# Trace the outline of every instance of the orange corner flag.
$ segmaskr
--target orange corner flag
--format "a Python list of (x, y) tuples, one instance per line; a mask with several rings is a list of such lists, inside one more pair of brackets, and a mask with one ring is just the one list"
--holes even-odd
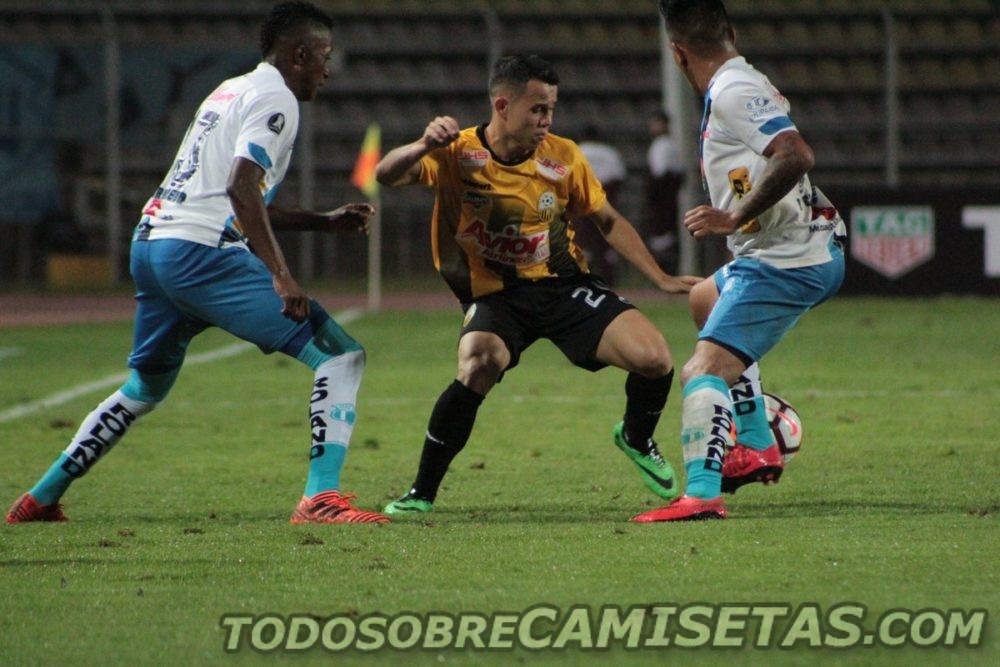
[(351, 178), (351, 183), (364, 193), (370, 199), (378, 193), (378, 183), (375, 176), (375, 169), (381, 158), (381, 138), (380, 127), (377, 123), (373, 123), (367, 128), (364, 138)]

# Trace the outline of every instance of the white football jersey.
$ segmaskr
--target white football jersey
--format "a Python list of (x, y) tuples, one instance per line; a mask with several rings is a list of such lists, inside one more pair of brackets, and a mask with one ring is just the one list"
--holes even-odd
[[(767, 164), (763, 152), (778, 133), (797, 129), (789, 117), (790, 104), (765, 76), (750, 66), (742, 56), (726, 61), (713, 76), (706, 93), (701, 135), (701, 165), (706, 190), (714, 207), (726, 210), (734, 209), (742, 197), (758, 183)], [(830, 261), (830, 236), (846, 234), (844, 224), (830, 202), (812, 185), (806, 174), (788, 194), (770, 209), (728, 237), (728, 247), (735, 257), (753, 258), (780, 268), (804, 267)]]
[(241, 156), (258, 164), (265, 171), (260, 186), (265, 203), (270, 203), (287, 171), (299, 122), (299, 104), (276, 67), (263, 62), (252, 72), (223, 82), (202, 103), (186, 133), (170, 170), (144, 209), (136, 237), (152, 239), (181, 239), (217, 247), (230, 244), (245, 245), (245, 241), (225, 189), (234, 159)]

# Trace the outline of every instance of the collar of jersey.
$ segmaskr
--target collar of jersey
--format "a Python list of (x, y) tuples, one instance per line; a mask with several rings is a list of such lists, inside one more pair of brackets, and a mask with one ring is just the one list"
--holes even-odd
[(713, 75), (708, 86), (707, 91), (711, 91), (711, 89), (715, 84), (719, 77), (725, 72), (731, 69), (738, 68), (745, 68), (749, 66), (744, 56), (738, 56), (725, 61)]
[(534, 152), (533, 152), (523, 159), (516, 161), (506, 161), (497, 156), (492, 149), (487, 140), (485, 130), (487, 123), (484, 123), (476, 127), (476, 134), (482, 144), (489, 152), (494, 161), (504, 166), (517, 166), (526, 162), (534, 157)]

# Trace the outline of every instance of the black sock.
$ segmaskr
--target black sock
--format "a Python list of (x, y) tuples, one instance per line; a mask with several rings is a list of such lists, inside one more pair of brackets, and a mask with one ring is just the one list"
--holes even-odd
[(674, 373), (672, 369), (665, 376), (655, 379), (648, 379), (636, 373), (629, 373), (625, 384), (627, 402), (624, 417), (624, 434), (629, 445), (640, 452), (649, 453), (650, 442), (669, 394)]
[(438, 489), (451, 462), (464, 447), (471, 433), (478, 409), (485, 397), (469, 389), (456, 379), (440, 396), (430, 417), (416, 480), (411, 490), (411, 495), (430, 501), (435, 499)]

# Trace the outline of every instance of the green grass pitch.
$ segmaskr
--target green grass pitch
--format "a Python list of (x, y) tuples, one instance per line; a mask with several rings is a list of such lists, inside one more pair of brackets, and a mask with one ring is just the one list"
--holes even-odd
[[(622, 414), (624, 373), (612, 368), (593, 375), (574, 368), (545, 340), (535, 345), (483, 404), (470, 444), (452, 466), (433, 515), (383, 526), (292, 526), (286, 521), (304, 486), (309, 442), (306, 418), (311, 373), (294, 361), (252, 352), (184, 369), (168, 401), (142, 423), (63, 499), (72, 522), (0, 527), (0, 665), (214, 664), (666, 664), (1000, 664), (1000, 644), (993, 624), (1000, 606), (1000, 498), (998, 301), (983, 299), (891, 300), (840, 298), (808, 315), (762, 365), (765, 388), (788, 399), (803, 416), (806, 440), (778, 486), (745, 488), (728, 500), (729, 521), (685, 524), (634, 525), (627, 518), (658, 503), (611, 441), (610, 429)], [(816, 603), (825, 609), (846, 601), (864, 604), (873, 616), (894, 608), (987, 609), (990, 615), (981, 647), (698, 649), (508, 652), (433, 650), (287, 654), (224, 653), (223, 613), (354, 614), (445, 611), (516, 612), (542, 603), (559, 607), (703, 602)], [(342, 479), (362, 507), (377, 508), (406, 489), (413, 476), (429, 411), (452, 376), (460, 312), (456, 309), (368, 315), (346, 327), (368, 348), (368, 366), (359, 401), (359, 420)], [(130, 324), (0, 329), (0, 412), (124, 370)], [(69, 440), (78, 422), (110, 389), (0, 423), (3, 458), (0, 497), (5, 507), (36, 480)], [(639, 304), (667, 336), (678, 368), (689, 355), (695, 335), (683, 302)], [(682, 470), (678, 440), (680, 391), (676, 383), (656, 436), (665, 455)], [(191, 346), (194, 354), (235, 342), (223, 332), (207, 332)]]

